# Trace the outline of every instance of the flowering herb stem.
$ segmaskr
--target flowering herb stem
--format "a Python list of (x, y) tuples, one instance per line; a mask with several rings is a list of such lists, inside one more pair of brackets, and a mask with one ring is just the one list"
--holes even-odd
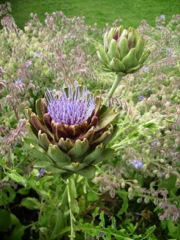
[(104, 105), (106, 105), (109, 99), (113, 96), (114, 92), (122, 79), (123, 75), (122, 73), (118, 73), (117, 72), (116, 77), (115, 81), (114, 81), (112, 86), (109, 92), (107, 97), (106, 98), (104, 102)]

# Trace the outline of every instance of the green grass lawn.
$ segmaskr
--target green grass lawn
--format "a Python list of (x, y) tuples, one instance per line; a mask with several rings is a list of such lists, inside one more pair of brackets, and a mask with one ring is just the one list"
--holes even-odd
[[(180, 13), (180, 0), (110, 0), (71, 0), (38, 0), (34, 1), (30, 0), (8, 0), (12, 6), (12, 14), (14, 17), (18, 26), (23, 27), (24, 25), (30, 18), (29, 16), (31, 12), (38, 14), (39, 18), (43, 21), (45, 12), (50, 13), (54, 11), (59, 10), (63, 11), (67, 17), (80, 16), (85, 16), (86, 22), (88, 24), (92, 24), (97, 23), (99, 28), (103, 28), (106, 23), (111, 23), (120, 18), (123, 20), (123, 24), (125, 27), (132, 26), (137, 27), (143, 19), (147, 20), (150, 25), (154, 26), (155, 22), (155, 17), (161, 15), (166, 15), (168, 21), (172, 15)], [(5, 0), (0, 0), (0, 4), (6, 2)]]

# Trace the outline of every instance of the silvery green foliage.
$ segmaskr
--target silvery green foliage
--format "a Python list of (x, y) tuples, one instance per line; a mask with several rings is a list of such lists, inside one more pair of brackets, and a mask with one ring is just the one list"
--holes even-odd
[[(178, 14), (167, 24), (164, 23), (164, 17), (157, 18), (157, 27), (150, 27), (144, 20), (138, 28), (144, 35), (147, 40), (147, 45), (151, 52), (145, 66), (138, 72), (133, 75), (126, 75), (116, 90), (115, 96), (118, 97), (131, 104), (131, 111), (128, 115), (124, 110), (119, 113), (121, 117), (124, 121), (120, 120), (121, 129), (113, 146), (119, 152), (114, 160), (115, 167), (106, 164), (104, 172), (94, 180), (97, 183), (101, 182), (101, 191), (109, 190), (113, 198), (116, 194), (116, 189), (128, 189), (128, 194), (130, 199), (136, 199), (140, 202), (148, 203), (152, 201), (157, 207), (160, 219), (170, 219), (177, 223), (180, 216), (178, 201), (177, 191), (180, 185), (180, 137), (180, 120), (179, 116), (180, 110), (179, 106), (180, 102), (179, 81), (179, 63), (180, 55), (179, 51), (180, 25), (180, 19)], [(149, 178), (148, 184), (146, 179)]]
[[(113, 99), (109, 100), (109, 105), (116, 104), (119, 108), (120, 117), (117, 123), (120, 127), (117, 137), (111, 145), (117, 152), (115, 158), (109, 158), (106, 165), (100, 165), (95, 180), (97, 186), (92, 185), (93, 190), (100, 187), (100, 191), (109, 191), (112, 198), (102, 198), (101, 203), (107, 201), (112, 205), (118, 203), (120, 218), (123, 213), (128, 219), (128, 210), (129, 198), (133, 201), (133, 205), (138, 208), (140, 203), (147, 204), (146, 206), (158, 206), (153, 208), (153, 215), (159, 215), (161, 220), (172, 219), (175, 223), (179, 218), (177, 191), (179, 187), (179, 147), (180, 143), (179, 136), (180, 125), (179, 118), (179, 54), (179, 15), (177, 15), (165, 26), (163, 17), (157, 19), (158, 27), (151, 27), (144, 21), (138, 28), (146, 39), (151, 53), (144, 67), (136, 74), (126, 76), (120, 84)], [(1, 171), (3, 193), (11, 190), (10, 200), (12, 204), (17, 187), (21, 186), (21, 190), (27, 191), (29, 186), (33, 186), (36, 192), (46, 201), (37, 226), (45, 231), (50, 237), (55, 228), (59, 231), (57, 222), (47, 222), (46, 215), (55, 214), (57, 221), (63, 220), (59, 206), (59, 200), (62, 196), (63, 188), (63, 182), (46, 172), (33, 169), (31, 164), (26, 163), (35, 158), (22, 146), (21, 138), (26, 134), (24, 116), (24, 110), (27, 105), (34, 110), (35, 101), (44, 94), (47, 87), (59, 89), (65, 81), (67, 85), (76, 81), (83, 83), (93, 83), (94, 91), (100, 92), (102, 85), (95, 81), (96, 77), (101, 83), (106, 81), (106, 88), (112, 84), (113, 75), (101, 73), (97, 57), (94, 53), (92, 37), (88, 36), (87, 32), (91, 31), (97, 34), (95, 43), (101, 41), (101, 32), (86, 26), (82, 18), (75, 18), (69, 19), (60, 12), (51, 14), (47, 14), (45, 23), (41, 24), (36, 15), (32, 14), (32, 18), (23, 29), (18, 29), (12, 18), (5, 18), (3, 22), (4, 26), (0, 33), (0, 124), (1, 164), (5, 170), (5, 173)], [(80, 206), (86, 214), (85, 197), (87, 193), (87, 182), (79, 185), (79, 178), (76, 185), (80, 187), (79, 199), (85, 206)], [(30, 207), (38, 209), (42, 204), (36, 199)], [(78, 216), (77, 200), (72, 203)], [(23, 206), (28, 206), (29, 198), (22, 202)], [(52, 231), (45, 226), (45, 222), (50, 224)], [(104, 90), (102, 97), (107, 94)], [(120, 204), (116, 199), (120, 197)], [(90, 201), (90, 207), (94, 207)], [(99, 193), (97, 189), (97, 197)]]
[(86, 83), (87, 79), (94, 82), (95, 74), (92, 69), (92, 65), (97, 63), (92, 54), (92, 44), (88, 39), (88, 31), (91, 31), (92, 36), (97, 32), (96, 28), (85, 25), (83, 18), (76, 17), (69, 19), (61, 12), (56, 12), (52, 14), (46, 14), (45, 23), (41, 23), (35, 14), (31, 14), (31, 19), (26, 25), (23, 30), (18, 28), (10, 15), (6, 16), (3, 11), (1, 22), (3, 27), (0, 31), (0, 77), (1, 107), (2, 112), (1, 121), (1, 129), (7, 129), (2, 131), (3, 139), (2, 144), (6, 143), (5, 139), (12, 136), (10, 136), (9, 130), (16, 128), (18, 121), (24, 118), (24, 110), (26, 106), (34, 107), (35, 100), (42, 95), (47, 88), (60, 88), (66, 81), (66, 84), (72, 84), (77, 81)]

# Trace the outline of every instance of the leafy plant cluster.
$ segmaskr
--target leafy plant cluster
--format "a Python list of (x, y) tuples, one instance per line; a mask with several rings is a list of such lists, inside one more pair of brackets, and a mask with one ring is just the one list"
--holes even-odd
[[(119, 127), (116, 138), (109, 144), (117, 153), (104, 163), (97, 166), (95, 179), (88, 179), (78, 176), (74, 176), (74, 182), (70, 182), (71, 192), (73, 201), (69, 201), (70, 209), (66, 206), (64, 201), (67, 191), (62, 178), (43, 169), (37, 170), (33, 164), (35, 158), (22, 139), (27, 136), (24, 111), (26, 107), (34, 108), (35, 100), (42, 96), (45, 89), (60, 89), (64, 83), (68, 85), (78, 83), (86, 86), (95, 94), (106, 96), (109, 89), (113, 82), (114, 75), (102, 72), (101, 67), (96, 55), (96, 48), (102, 41), (102, 35), (107, 29), (101, 30), (86, 25), (81, 17), (67, 18), (61, 11), (46, 15), (45, 24), (41, 23), (35, 14), (31, 14), (31, 19), (22, 30), (17, 27), (13, 18), (3, 9), (9, 5), (2, 7), (0, 42), (0, 158), (0, 239), (12, 239), (109, 239), (178, 239), (180, 234), (179, 229), (180, 205), (179, 196), (180, 174), (179, 170), (180, 148), (180, 139), (179, 135), (180, 125), (179, 59), (180, 15), (173, 16), (169, 23), (165, 25), (165, 16), (161, 16), (156, 19), (156, 27), (150, 27), (144, 20), (138, 28), (148, 41), (148, 48), (151, 52), (145, 66), (137, 73), (125, 76), (118, 87), (113, 98), (109, 100), (109, 104), (116, 105), (119, 113), (117, 123)], [(66, 217), (62, 217), (62, 211), (66, 213)]]

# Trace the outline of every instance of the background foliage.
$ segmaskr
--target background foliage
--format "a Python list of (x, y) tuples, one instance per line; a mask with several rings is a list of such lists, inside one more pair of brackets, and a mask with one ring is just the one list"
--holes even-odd
[[(116, 105), (119, 110), (119, 117), (117, 121), (120, 130), (110, 146), (116, 150), (116, 154), (105, 163), (97, 166), (96, 178), (89, 180), (78, 176), (74, 177), (75, 185), (71, 186), (74, 201), (70, 203), (71, 212), (65, 208), (67, 217), (61, 216), (64, 208), (63, 195), (65, 191), (65, 185), (59, 175), (53, 175), (45, 169), (38, 170), (33, 163), (35, 158), (23, 140), (27, 135), (25, 124), (24, 108), (29, 107), (34, 108), (35, 100), (43, 95), (47, 88), (60, 88), (64, 83), (70, 84), (76, 81), (86, 86), (95, 94), (105, 96), (110, 88), (114, 79), (114, 75), (102, 72), (101, 67), (96, 55), (96, 48), (102, 41), (102, 35), (108, 28), (100, 30), (95, 27), (85, 24), (84, 19), (79, 17), (68, 18), (61, 11), (46, 15), (45, 23), (41, 23), (35, 14), (31, 14), (31, 18), (22, 29), (18, 28), (13, 18), (4, 11), (2, 15), (1, 23), (3, 28), (0, 33), (0, 165), (0, 239), (68, 239), (73, 238), (80, 239), (179, 239), (179, 194), (180, 174), (179, 170), (180, 148), (180, 140), (179, 136), (180, 124), (179, 58), (180, 16), (176, 14), (167, 24), (165, 16), (157, 17), (155, 27), (150, 26), (146, 21), (142, 21), (138, 28), (147, 40), (147, 48), (151, 50), (151, 55), (143, 68), (137, 73), (124, 77), (110, 103)], [(112, 25), (119, 25), (118, 21)]]
[[(51, 13), (54, 11), (63, 11), (66, 16), (69, 17), (79, 16), (81, 17), (85, 16), (85, 23), (89, 25), (94, 25), (94, 23), (97, 23), (98, 28), (104, 28), (107, 23), (111, 25), (116, 19), (121, 19), (123, 20), (122, 24), (126, 27), (132, 26), (133, 27), (138, 27), (142, 19), (146, 20), (151, 26), (155, 26), (155, 20), (156, 16), (166, 15), (166, 20), (167, 22), (171, 19), (172, 15), (179, 14), (180, 10), (180, 4), (179, 0), (150, 0), (146, 1), (142, 0), (134, 0), (136, 1), (128, 0), (110, 0), (112, 1), (104, 0), (99, 0), (95, 1), (87, 0), (83, 1), (75, 0), (40, 0), (36, 1), (26, 0), (27, 1), (19, 0), (10, 0), (12, 7), (12, 14), (16, 22), (19, 27), (23, 28), (26, 22), (30, 20), (30, 13), (37, 13), (41, 21), (44, 21), (44, 15), (46, 12)], [(0, 0), (0, 3), (7, 2), (4, 0)]]

